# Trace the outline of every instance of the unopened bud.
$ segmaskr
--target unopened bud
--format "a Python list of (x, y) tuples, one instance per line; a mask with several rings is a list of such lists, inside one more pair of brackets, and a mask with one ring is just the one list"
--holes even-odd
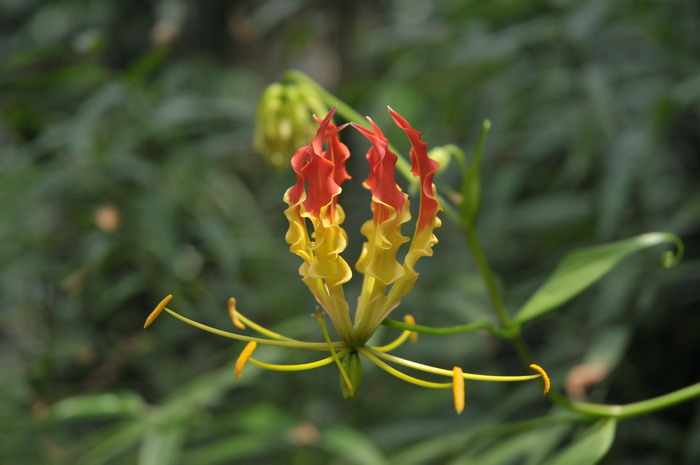
[(436, 174), (441, 174), (446, 169), (450, 162), (452, 157), (452, 153), (447, 147), (443, 146), (439, 146), (431, 149), (428, 153), (429, 157), (436, 161), (440, 165)]
[(262, 155), (273, 167), (279, 171), (286, 169), (292, 156), (298, 148), (304, 145), (314, 136), (317, 126), (313, 118), (313, 114), (325, 114), (327, 110), (313, 90), (306, 87), (293, 84), (284, 84), (274, 83), (267, 87), (262, 96), (258, 105), (256, 119), (256, 125), (253, 143), (254, 149)]

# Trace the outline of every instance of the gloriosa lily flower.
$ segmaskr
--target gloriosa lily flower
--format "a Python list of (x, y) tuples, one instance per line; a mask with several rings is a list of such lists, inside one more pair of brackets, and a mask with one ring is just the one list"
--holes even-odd
[[(308, 370), (335, 363), (341, 373), (341, 387), (346, 398), (355, 397), (361, 378), (360, 355), (397, 377), (411, 383), (430, 388), (452, 388), (456, 411), (461, 412), (464, 406), (464, 380), (501, 381), (520, 381), (543, 377), (546, 395), (549, 387), (548, 376), (538, 365), (531, 365), (536, 374), (513, 376), (500, 376), (466, 373), (459, 367), (448, 370), (422, 364), (388, 354), (409, 338), (415, 341), (417, 333), (406, 329), (392, 342), (383, 346), (368, 345), (368, 341), (381, 324), (414, 286), (418, 278), (415, 266), (420, 257), (432, 255), (432, 247), (437, 241), (433, 231), (442, 224), (436, 214), (441, 210), (432, 179), (440, 165), (427, 155), (427, 146), (420, 134), (401, 116), (389, 107), (389, 112), (397, 126), (404, 131), (410, 142), (411, 173), (418, 179), (420, 205), (413, 235), (402, 263), (397, 260), (398, 250), (410, 239), (402, 235), (401, 226), (410, 220), (409, 198), (395, 182), (395, 167), (398, 157), (389, 147), (388, 141), (378, 126), (368, 117), (369, 129), (352, 122), (353, 127), (370, 141), (366, 157), (371, 171), (363, 184), (372, 194), (372, 218), (363, 224), (361, 231), (366, 238), (356, 268), (363, 276), (362, 288), (353, 317), (342, 286), (352, 278), (351, 268), (341, 255), (347, 244), (347, 234), (341, 226), (346, 215), (338, 202), (342, 183), (350, 178), (344, 166), (350, 155), (349, 149), (340, 141), (339, 134), (347, 125), (337, 126), (331, 121), (335, 111), (334, 107), (323, 120), (317, 119), (320, 127), (310, 144), (297, 150), (291, 160), (297, 181), (284, 195), (289, 226), (286, 238), (291, 251), (303, 259), (299, 272), (303, 280), (330, 319), (341, 340), (332, 342), (320, 310), (316, 314), (325, 342), (306, 342), (290, 338), (261, 327), (237, 311), (235, 298), (229, 299), (229, 312), (234, 325), (241, 329), (249, 327), (266, 337), (261, 338), (223, 331), (195, 322), (165, 307), (172, 296), (166, 297), (147, 319), (145, 327), (163, 310), (193, 326), (227, 337), (249, 342), (236, 362), (236, 377), (240, 375), (247, 361), (264, 368), (283, 371)], [(295, 365), (270, 364), (251, 358), (258, 343), (286, 347), (328, 351), (330, 356), (313, 362)], [(449, 382), (435, 382), (416, 378), (396, 369), (386, 362), (449, 378)], [(407, 314), (403, 321), (415, 326), (414, 318)]]
[[(412, 128), (404, 118), (389, 108), (391, 116), (399, 127), (405, 131), (411, 142), (412, 173), (420, 180), (420, 211), (413, 238), (403, 263), (399, 263), (396, 258), (400, 246), (410, 240), (401, 234), (401, 225), (410, 220), (409, 199), (395, 182), (395, 167), (398, 157), (389, 149), (387, 139), (377, 125), (370, 119), (371, 130), (356, 124), (352, 125), (370, 141), (371, 146), (366, 155), (371, 171), (363, 185), (371, 191), (373, 218), (363, 224), (361, 231), (366, 238), (356, 269), (365, 276), (353, 322), (341, 285), (350, 280), (352, 273), (347, 263), (340, 255), (347, 243), (347, 235), (341, 226), (345, 215), (338, 201), (342, 183), (350, 177), (344, 167), (350, 151), (339, 141), (338, 132), (345, 127), (336, 127), (331, 121), (334, 109), (320, 123), (319, 129), (312, 143), (298, 150), (292, 158), (292, 165), (298, 180), (284, 195), (289, 208), (285, 212), (290, 224), (287, 238), (291, 251), (305, 260), (299, 270), (305, 283), (329, 316), (342, 339), (350, 345), (363, 345), (381, 323), (413, 287), (418, 277), (414, 267), (419, 257), (432, 255), (432, 247), (437, 241), (432, 231), (441, 225), (437, 216), (440, 206), (435, 197), (433, 177), (439, 165), (427, 155), (426, 144), (422, 142), (420, 133)], [(306, 219), (310, 220), (314, 231), (309, 235)], [(323, 151), (324, 142), (329, 146)]]

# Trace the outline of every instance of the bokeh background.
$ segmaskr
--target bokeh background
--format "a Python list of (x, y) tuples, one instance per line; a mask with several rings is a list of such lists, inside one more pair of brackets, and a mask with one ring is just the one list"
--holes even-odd
[[(388, 128), (387, 103), (402, 113), (434, 145), (454, 143), (470, 152), (485, 117), (493, 122), (485, 154), (479, 231), (511, 310), (517, 309), (569, 250), (654, 230), (680, 234), (687, 246), (687, 258), (673, 270), (661, 269), (658, 248), (635, 256), (563, 309), (525, 327), (525, 338), (561, 387), (575, 366), (602, 362), (610, 374), (586, 392), (590, 400), (626, 404), (696, 383), (700, 374), (700, 260), (700, 4), (683, 0), (509, 0), (377, 1), (257, 0), (157, 1), (3, 0), (0, 7), (0, 462), (10, 464), (459, 464), (536, 464), (579, 432), (578, 427), (562, 424), (520, 433), (497, 427), (554, 411), (535, 382), (518, 385), (468, 384), (467, 409), (457, 417), (447, 391), (422, 390), (366, 365), (364, 385), (355, 401), (343, 401), (334, 367), (300, 373), (272, 373), (247, 367), (242, 380), (234, 381), (233, 364), (243, 345), (203, 333), (164, 316), (145, 332), (142, 321), (165, 294), (175, 294), (171, 307), (215, 327), (229, 328), (226, 300), (236, 295), (240, 310), (260, 323), (298, 337), (318, 339), (318, 328), (309, 315), (315, 304), (296, 273), (300, 261), (287, 250), (281, 197), (293, 180), (290, 172), (277, 173), (251, 149), (255, 109), (260, 92), (289, 69), (301, 69), (348, 103)], [(458, 227), (445, 219), (433, 257), (420, 263), (421, 280), (396, 314), (411, 313), (422, 323), (441, 326), (495, 318)], [(700, 403), (696, 401), (622, 423), (606, 464), (700, 464)], [(437, 365), (493, 374), (522, 371), (512, 347), (483, 333), (443, 338), (422, 336), (418, 344), (401, 349), (404, 356)], [(369, 195), (362, 190), (364, 142), (349, 134), (346, 140), (355, 154), (344, 196), (350, 244), (345, 256), (352, 263), (360, 250), (359, 226), (369, 215)], [(304, 360), (307, 354), (260, 348), (260, 358), (285, 363)], [(460, 185), (455, 162), (436, 179), (440, 187)], [(398, 131), (386, 131), (406, 153), (408, 144)]]

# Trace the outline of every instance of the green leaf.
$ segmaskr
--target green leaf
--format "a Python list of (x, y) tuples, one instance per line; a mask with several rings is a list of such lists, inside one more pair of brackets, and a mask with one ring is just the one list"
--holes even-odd
[(532, 463), (541, 463), (544, 456), (559, 443), (561, 439), (570, 429), (569, 425), (555, 425), (548, 428), (538, 429), (531, 431), (523, 431), (504, 438), (499, 438), (484, 450), (473, 454), (468, 450), (476, 447), (467, 448), (467, 453), (448, 463), (452, 465), (466, 465), (470, 464), (491, 465), (511, 464), (515, 463), (522, 464), (527, 462)]
[(524, 323), (555, 309), (573, 298), (596, 282), (627, 257), (639, 251), (659, 244), (668, 243), (676, 245), (678, 251), (675, 255), (670, 250), (664, 254), (662, 262), (665, 267), (674, 266), (681, 258), (683, 251), (683, 244), (677, 236), (669, 233), (649, 233), (607, 244), (581, 249), (570, 253), (563, 259), (550, 277), (523, 306), (515, 317), (515, 322)]
[(235, 461), (270, 453), (278, 451), (287, 445), (283, 437), (265, 434), (259, 434), (238, 434), (223, 438), (219, 440), (207, 441), (202, 445), (188, 448), (183, 454), (182, 464), (213, 465), (219, 465), (223, 463), (236, 463)]
[(593, 465), (599, 462), (606, 454), (609, 450), (614, 440), (617, 421), (612, 418), (597, 421), (589, 428), (574, 442), (569, 445), (545, 463), (545, 465)]
[(143, 435), (148, 426), (145, 422), (139, 421), (120, 424), (97, 437), (91, 443), (88, 449), (74, 465), (89, 465), (110, 463), (110, 460), (132, 449), (138, 442)]
[(144, 436), (139, 454), (138, 465), (166, 465), (175, 463), (182, 450), (182, 446), (186, 431), (186, 429), (183, 424), (178, 424), (174, 425), (157, 425), (149, 429)]
[(468, 166), (464, 165), (463, 176), (461, 213), (464, 224), (473, 224), (477, 215), (480, 204), (480, 170), (483, 151), (487, 134), (491, 126), (491, 122), (486, 119), (483, 123), (473, 158)]
[(325, 433), (323, 439), (325, 449), (336, 457), (343, 459), (344, 463), (356, 465), (386, 465), (388, 461), (374, 443), (360, 432), (350, 428), (336, 428)]
[(124, 392), (122, 393), (112, 393), (77, 396), (65, 399), (55, 404), (51, 409), (49, 419), (51, 421), (62, 421), (90, 417), (120, 417), (139, 416), (145, 412), (146, 408), (146, 404), (138, 394), (130, 392)]

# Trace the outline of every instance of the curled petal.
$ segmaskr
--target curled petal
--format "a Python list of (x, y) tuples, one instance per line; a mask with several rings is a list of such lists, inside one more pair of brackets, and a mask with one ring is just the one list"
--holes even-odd
[(439, 167), (439, 163), (429, 157), (427, 153), (427, 144), (423, 142), (420, 132), (412, 128), (404, 118), (389, 107), (389, 111), (396, 124), (405, 132), (411, 143), (410, 157), (412, 166), (411, 171), (413, 175), (419, 178), (421, 187), (420, 212), (417, 225), (417, 230), (431, 226), (436, 218), (437, 212), (441, 209), (435, 193), (435, 187), (433, 183), (434, 176)]
[[(396, 211), (401, 211), (406, 197), (396, 183), (395, 178), (395, 167), (398, 157), (389, 149), (387, 140), (381, 131), (371, 119), (367, 118), (373, 130), (368, 129), (353, 123), (353, 127), (361, 133), (372, 143), (372, 147), (367, 152), (366, 157), (370, 166), (370, 172), (363, 185), (369, 189), (378, 202), (390, 206)], [(376, 221), (382, 221), (381, 216)]]
[(420, 257), (433, 255), (432, 247), (438, 242), (432, 231), (441, 225), (441, 220), (436, 216), (441, 207), (435, 195), (435, 187), (433, 183), (433, 178), (440, 165), (427, 156), (427, 144), (423, 142), (420, 133), (411, 127), (407, 121), (393, 110), (389, 108), (392, 117), (398, 126), (407, 134), (412, 146), (410, 153), (412, 165), (412, 173), (419, 178), (421, 187), (420, 204), (420, 211), (414, 235), (404, 261), (404, 276), (395, 283), (387, 297), (386, 306), (383, 310), (383, 319), (399, 304), (401, 298), (407, 294), (413, 287), (418, 277), (414, 267)]
[[(340, 304), (344, 300), (342, 284), (348, 281), (352, 274), (350, 267), (340, 255), (347, 245), (347, 235), (340, 225), (344, 219), (343, 209), (336, 203), (341, 190), (340, 184), (349, 178), (345, 169), (345, 163), (349, 155), (347, 147), (339, 141), (338, 134), (345, 126), (337, 127), (331, 121), (335, 108), (319, 123), (319, 128), (314, 139), (308, 146), (300, 148), (292, 158), (292, 166), (296, 174), (296, 184), (286, 191), (284, 199), (289, 206), (285, 211), (289, 224), (286, 238), (292, 252), (300, 256), (304, 261), (299, 269), (302, 279), (331, 318), (335, 326), (344, 338), (351, 338), (352, 330), (347, 305)], [(327, 150), (322, 149), (327, 141)]]
[(398, 157), (389, 149), (387, 140), (377, 125), (368, 117), (372, 130), (367, 129), (355, 124), (352, 125), (367, 138), (372, 144), (366, 155), (370, 168), (369, 175), (363, 184), (371, 191), (373, 218), (362, 226), (362, 232), (367, 238), (357, 265), (359, 271), (376, 279), (384, 286), (393, 283), (403, 275), (403, 268), (396, 259), (399, 247), (409, 239), (401, 234), (401, 225), (410, 219), (409, 204), (406, 196), (397, 185), (395, 179), (395, 165)]

